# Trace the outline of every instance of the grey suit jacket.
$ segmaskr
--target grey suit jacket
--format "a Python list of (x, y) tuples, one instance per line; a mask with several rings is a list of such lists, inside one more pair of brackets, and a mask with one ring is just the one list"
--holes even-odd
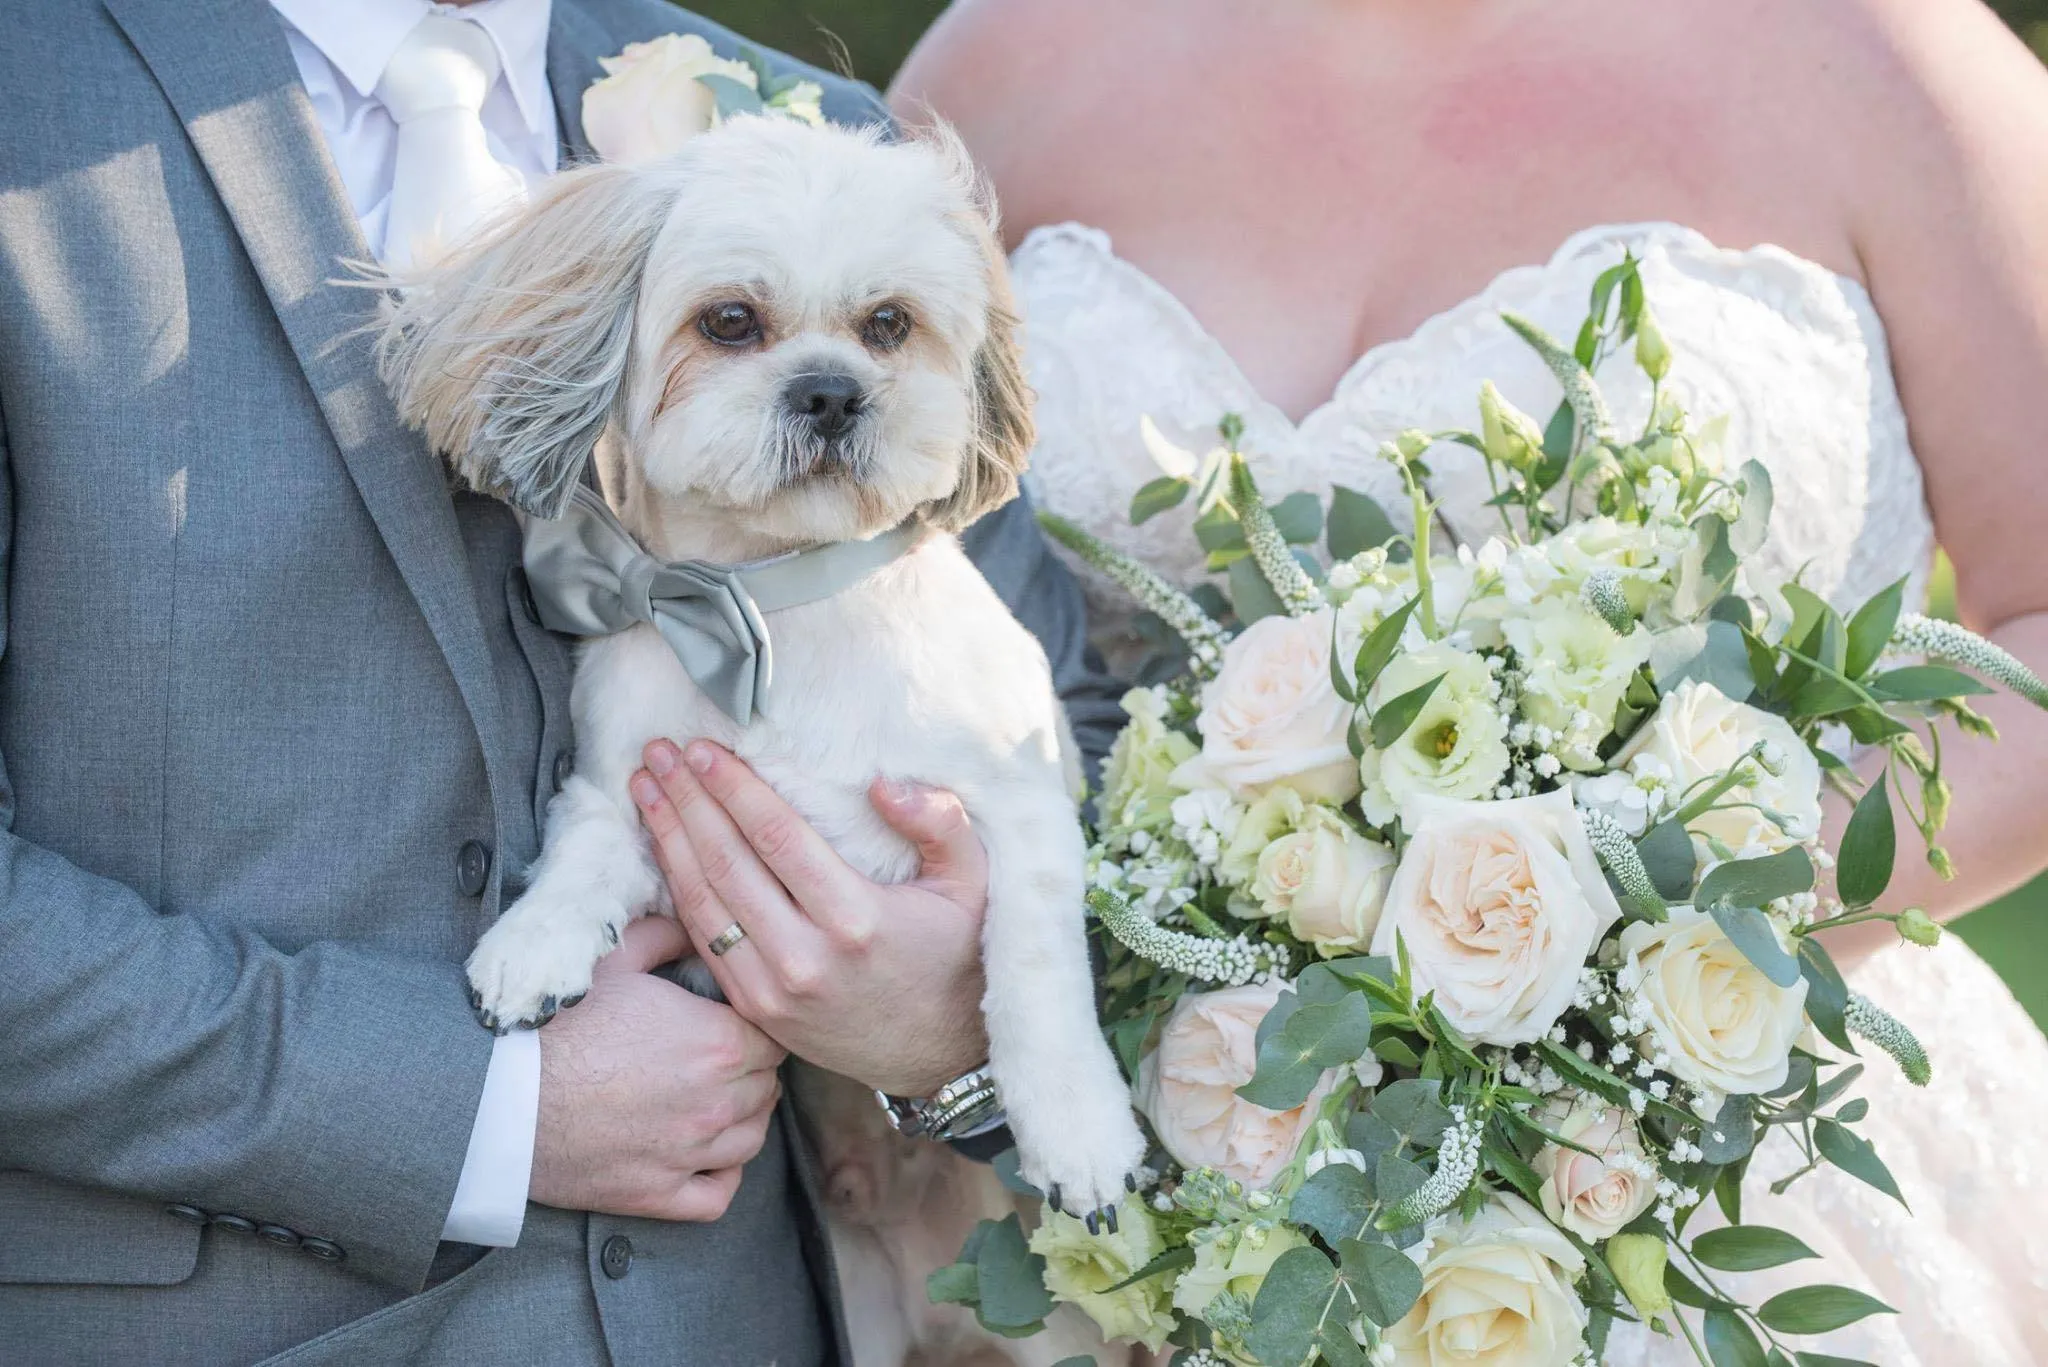
[[(471, 1261), (438, 1246), (491, 1048), (464, 1003), (459, 961), (516, 889), (569, 751), (567, 645), (537, 627), (519, 572), (517, 528), (498, 504), (448, 490), (438, 462), (396, 421), (357, 328), (370, 301), (330, 283), (342, 259), (367, 255), (274, 15), (263, 0), (54, 0), (10, 12), (0, 63), (0, 757), (0, 1362), (431, 1362), (808, 1363), (841, 1353), (801, 1139), (779, 1125), (727, 1218), (713, 1225), (667, 1225), (532, 1208), (520, 1246)], [(969, 546), (1006, 601), (1045, 643), (1080, 733), (1099, 752), (1115, 720), (1114, 690), (1087, 668), (1076, 589), (1016, 503), (969, 534)], [(556, 0), (547, 61), (568, 143), (581, 149), (577, 103), (601, 56), (665, 30), (696, 30), (730, 53), (734, 36), (655, 0)], [(836, 119), (880, 118), (872, 92), (815, 72)]]

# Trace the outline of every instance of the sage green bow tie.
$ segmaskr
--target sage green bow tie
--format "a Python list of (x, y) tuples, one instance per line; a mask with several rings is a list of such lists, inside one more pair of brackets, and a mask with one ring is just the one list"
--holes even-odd
[(697, 561), (663, 563), (646, 554), (593, 489), (578, 485), (559, 519), (528, 518), (524, 530), (524, 566), (542, 622), (552, 630), (584, 637), (611, 635), (643, 622), (655, 626), (699, 689), (742, 726), (766, 711), (772, 679), (772, 652), (766, 614), (831, 597), (900, 557), (917, 541), (917, 527), (910, 522), (866, 541), (838, 542), (742, 565), (726, 566)]

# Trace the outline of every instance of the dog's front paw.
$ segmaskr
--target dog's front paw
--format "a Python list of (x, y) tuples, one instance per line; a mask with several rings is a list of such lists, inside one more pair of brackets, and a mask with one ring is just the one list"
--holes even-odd
[(1105, 1226), (1114, 1233), (1117, 1226), (1116, 1206), (1138, 1188), (1138, 1174), (1145, 1152), (1145, 1140), (1120, 1090), (1098, 1106), (1078, 1106), (1046, 1129), (1017, 1125), (1014, 1113), (1011, 1119), (1019, 1141), (1020, 1175), (1040, 1190), (1055, 1209), (1084, 1220), (1092, 1234)]
[(467, 963), (471, 1006), (481, 1024), (495, 1033), (544, 1025), (562, 1008), (575, 1005), (590, 988), (595, 962), (617, 944), (617, 934), (609, 922), (565, 907), (544, 908), (521, 902), (509, 910), (483, 937)]

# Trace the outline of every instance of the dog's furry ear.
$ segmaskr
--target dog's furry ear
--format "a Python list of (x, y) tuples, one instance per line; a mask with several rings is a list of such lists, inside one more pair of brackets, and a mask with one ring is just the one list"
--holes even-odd
[(992, 199), (978, 183), (963, 146), (944, 125), (923, 135), (936, 143), (941, 154), (954, 161), (960, 175), (973, 185), (976, 210), (967, 225), (984, 257), (989, 298), (984, 339), (973, 360), (975, 431), (954, 492), (922, 509), (924, 521), (945, 531), (959, 531), (1015, 498), (1036, 437), (1031, 394), (1023, 369), (1018, 317)]
[(379, 368), (405, 423), (423, 432), (465, 484), (539, 517), (558, 516), (594, 446), (616, 412), (631, 357), (635, 304), (643, 269), (672, 197), (655, 178), (622, 166), (592, 166), (559, 174), (527, 205), (418, 276), (401, 278), (377, 345)]

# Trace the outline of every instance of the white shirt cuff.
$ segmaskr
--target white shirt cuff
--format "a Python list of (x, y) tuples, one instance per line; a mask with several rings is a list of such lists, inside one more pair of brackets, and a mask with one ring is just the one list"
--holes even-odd
[(530, 1181), (539, 1103), (541, 1063), (539, 1036), (532, 1030), (516, 1030), (496, 1038), (458, 1185), (441, 1236), (442, 1240), (495, 1247), (516, 1246), (522, 1229)]

